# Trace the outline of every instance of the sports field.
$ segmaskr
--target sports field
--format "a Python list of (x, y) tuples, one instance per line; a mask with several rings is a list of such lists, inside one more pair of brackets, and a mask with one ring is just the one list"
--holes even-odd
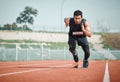
[[(91, 54), (89, 60), (90, 65), (89, 66), (88, 68), (82, 68), (82, 59), (84, 58), (84, 54), (81, 48), (79, 47), (77, 48), (78, 54), (80, 60), (79, 65), (80, 65), (79, 68), (72, 68), (73, 60), (72, 56), (68, 49), (68, 46), (63, 46), (64, 44), (63, 45), (59, 43), (59, 47), (62, 46), (62, 48), (58, 48), (58, 46), (54, 48), (49, 46), (49, 43), (45, 44), (46, 43), (38, 44), (3, 44), (2, 42), (0, 49), (0, 82), (120, 82), (120, 74), (119, 76), (120, 70), (120, 51), (118, 50), (99, 50), (101, 49), (95, 50), (99, 45), (96, 46), (95, 49), (91, 47), (90, 49)], [(91, 39), (93, 40), (95, 40), (91, 42), (97, 42), (96, 39)]]
[(109, 61), (101, 60), (90, 60), (90, 66), (87, 68), (82, 68), (82, 61), (79, 62), (80, 66), (79, 68), (72, 68), (72, 65), (73, 61), (69, 60), (50, 60), (46, 61), (45, 60), (41, 61), (27, 61), (11, 62), (0, 62), (0, 82), (120, 82), (120, 74), (119, 76), (120, 70), (119, 72), (120, 66), (120, 61), (118, 60), (107, 60)]

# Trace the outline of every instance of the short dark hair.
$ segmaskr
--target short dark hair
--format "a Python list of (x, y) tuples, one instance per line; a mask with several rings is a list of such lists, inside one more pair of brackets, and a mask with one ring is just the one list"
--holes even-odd
[(80, 14), (82, 18), (82, 11), (78, 10), (77, 10), (75, 11), (74, 12), (74, 16), (79, 16)]

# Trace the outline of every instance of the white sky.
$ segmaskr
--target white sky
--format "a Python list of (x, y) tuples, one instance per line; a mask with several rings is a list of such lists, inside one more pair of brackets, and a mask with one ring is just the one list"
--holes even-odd
[[(84, 17), (85, 18), (91, 23), (91, 27), (97, 28), (97, 21), (103, 22), (103, 25), (112, 29), (119, 29), (120, 27), (120, 0), (0, 0), (0, 25), (3, 25), (8, 23), (12, 24), (16, 19), (19, 15), (20, 12), (23, 11), (26, 6), (30, 6), (37, 9), (39, 11), (38, 15), (35, 19), (34, 23), (34, 27), (39, 27), (41, 25), (52, 25), (59, 26), (55, 28), (60, 28), (61, 24), (61, 5), (62, 1), (64, 2), (62, 8), (63, 6), (62, 13), (62, 21), (64, 17), (71, 17), (73, 16), (73, 12), (78, 9), (83, 11)], [(64, 22), (62, 22), (63, 27), (64, 26)]]

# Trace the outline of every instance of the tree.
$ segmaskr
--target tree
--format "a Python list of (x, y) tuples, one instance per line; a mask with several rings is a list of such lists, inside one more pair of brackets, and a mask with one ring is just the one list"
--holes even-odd
[(34, 8), (28, 6), (26, 7), (25, 7), (24, 11), (21, 12), (19, 17), (16, 18), (16, 22), (20, 24), (22, 24), (23, 22), (24, 26), (28, 26), (26, 25), (29, 24), (33, 25), (34, 21), (34, 17), (36, 17), (38, 13), (38, 10), (36, 9), (32, 9)]
[(12, 30), (12, 25), (10, 24), (5, 24), (4, 27), (5, 30)]
[(17, 26), (18, 27), (15, 22), (12, 24), (12, 29), (15, 30), (17, 30)]

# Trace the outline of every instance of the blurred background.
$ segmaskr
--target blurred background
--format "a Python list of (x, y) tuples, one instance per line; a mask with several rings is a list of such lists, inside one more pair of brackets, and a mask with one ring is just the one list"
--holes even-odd
[[(10, 2), (7, 0), (0, 0), (0, 26), (2, 27), (7, 24), (11, 24), (16, 23), (16, 20), (19, 16), (22, 11), (24, 11), (25, 7), (33, 7), (31, 8), (38, 10), (37, 15), (38, 16), (34, 17), (34, 23), (27, 26), (29, 27), (33, 30), (42, 31), (62, 31), (66, 31), (63, 20), (66, 17), (73, 17), (73, 13), (74, 11), (79, 9), (80, 10), (83, 12), (83, 17), (87, 19), (91, 24), (91, 30), (94, 32), (104, 31), (115, 32), (120, 32), (120, 28), (119, 30), (120, 25), (119, 20), (120, 22), (120, 15), (119, 17), (120, 11), (119, 12), (120, 8), (119, 4), (120, 2), (119, 0), (11, 0)], [(20, 27), (19, 23), (18, 22), (18, 27)]]
[[(87, 19), (87, 21), (89, 21), (91, 25), (91, 30), (93, 34), (92, 38), (88, 38), (89, 43), (91, 52), (91, 56), (90, 59), (111, 59), (115, 60), (120, 59), (120, 22), (119, 24), (120, 18), (120, 4), (119, 6), (120, 0), (9, 0), (11, 1), (5, 0), (0, 0), (0, 60), (3, 61), (8, 61), (29, 60), (60, 59), (70, 59), (72, 58), (68, 50), (68, 44), (67, 46), (68, 37), (67, 32), (68, 34), (69, 28), (66, 28), (63, 21), (65, 17), (73, 17), (73, 12), (76, 10), (81, 10), (83, 13), (83, 18)], [(79, 53), (80, 59), (83, 59), (83, 54), (81, 47), (77, 47)]]

